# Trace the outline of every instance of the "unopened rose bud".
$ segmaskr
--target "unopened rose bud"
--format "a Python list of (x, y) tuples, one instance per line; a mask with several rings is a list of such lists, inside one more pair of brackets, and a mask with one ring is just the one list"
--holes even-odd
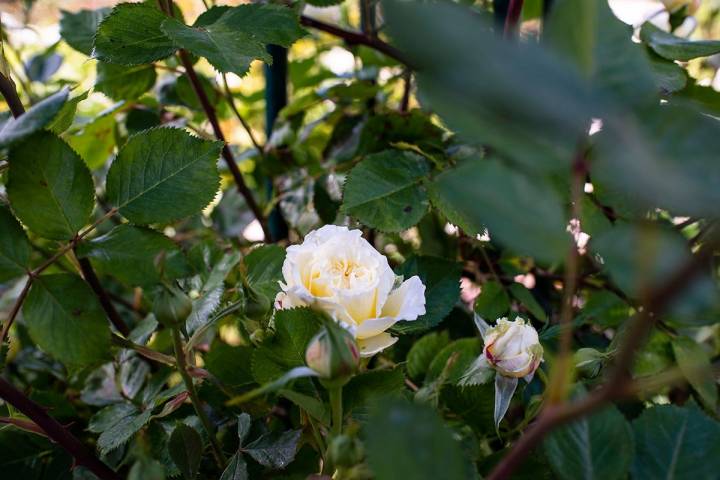
[(319, 374), (320, 378), (328, 385), (340, 386), (346, 383), (357, 370), (360, 357), (358, 346), (351, 333), (336, 324), (327, 324), (310, 342), (307, 348), (305, 357), (307, 365)]
[(163, 285), (158, 290), (155, 296), (153, 304), (153, 312), (157, 320), (162, 324), (169, 327), (177, 327), (183, 323), (191, 313), (193, 307), (191, 299), (179, 287)]
[(539, 342), (537, 331), (518, 316), (515, 321), (509, 321), (505, 318), (499, 319), (494, 327), (487, 330), (484, 337), (485, 345), (483, 353), (492, 367), (496, 369), (502, 376), (519, 378), (524, 377), (531, 378), (543, 359), (543, 349)]
[(574, 354), (573, 359), (576, 367), (581, 374), (591, 378), (597, 376), (600, 370), (603, 360), (607, 357), (603, 353), (591, 348), (581, 348)]
[(356, 438), (343, 434), (333, 438), (328, 448), (329, 459), (335, 467), (349, 468), (363, 461), (365, 455), (362, 443)]

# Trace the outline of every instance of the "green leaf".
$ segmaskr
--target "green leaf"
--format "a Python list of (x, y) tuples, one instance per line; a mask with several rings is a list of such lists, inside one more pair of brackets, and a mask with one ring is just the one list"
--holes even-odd
[(341, 4), (345, 0), (307, 0), (306, 3), (307, 3), (314, 6), (321, 7), (327, 7)]
[(365, 155), (391, 148), (397, 143), (404, 143), (414, 145), (420, 149), (431, 154), (444, 154), (443, 136), (445, 132), (432, 122), (432, 118), (420, 110), (413, 110), (405, 113), (397, 112), (389, 112), (372, 116), (366, 121), (360, 134), (356, 155)]
[(192, 334), (197, 335), (203, 329), (207, 329), (210, 325), (211, 315), (217, 308), (220, 304), (221, 297), (224, 291), (225, 279), (239, 262), (241, 258), (241, 252), (235, 251), (223, 255), (212, 268), (207, 276), (202, 278), (202, 285), (198, 288), (199, 292), (199, 296), (193, 300), (193, 310), (186, 322), (187, 331)]
[(273, 381), (282, 375), (291, 368), (304, 365), (305, 361), (305, 352), (307, 345), (313, 336), (318, 333), (321, 326), (321, 321), (318, 314), (307, 308), (298, 308), (277, 311), (274, 318), (275, 326), (275, 334), (271, 339), (265, 342), (252, 354), (252, 370), (254, 378), (258, 383), (263, 384)]
[(639, 104), (657, 101), (651, 69), (641, 46), (632, 41), (633, 28), (615, 17), (606, 0), (560, 0), (554, 4), (543, 32), (543, 38), (549, 45), (576, 65), (582, 75), (588, 79), (594, 87), (620, 99), (625, 103)]
[(632, 428), (615, 406), (611, 406), (599, 412), (553, 430), (544, 442), (545, 452), (552, 467), (558, 477), (565, 480), (594, 479), (610, 480), (627, 478), (628, 470), (632, 460), (634, 445)]
[(687, 61), (696, 58), (709, 56), (720, 53), (720, 41), (711, 40), (699, 41), (694, 41), (679, 37), (664, 31), (649, 22), (645, 22), (640, 29), (640, 39), (659, 55), (667, 59), (672, 60)]
[(220, 72), (231, 72), (241, 76), (246, 74), (253, 59), (259, 59), (272, 64), (272, 58), (265, 49), (269, 43), (288, 47), (296, 40), (305, 34), (304, 30), (300, 27), (296, 13), (286, 6), (271, 4), (251, 4), (223, 9), (222, 14), (216, 19), (218, 12), (212, 10), (199, 19), (192, 28), (174, 19), (166, 19), (162, 24), (162, 31), (174, 41), (176, 46), (186, 49), (196, 55), (206, 58)]
[(462, 208), (462, 206), (456, 207), (452, 202), (445, 198), (436, 182), (427, 183), (428, 195), (433, 207), (439, 211), (448, 222), (458, 227), (467, 235), (474, 237), (485, 232), (485, 227), (482, 223), (478, 223), (478, 219), (474, 218), (471, 212), (467, 209)]
[(95, 413), (90, 419), (88, 426), (88, 430), (93, 433), (102, 433), (110, 429), (119, 423), (127, 421), (127, 417), (135, 417), (138, 413), (137, 407), (129, 403), (117, 403), (108, 406)]
[(164, 466), (159, 461), (146, 458), (142, 458), (135, 462), (129, 471), (127, 480), (164, 480), (166, 479)]
[(102, 21), (98, 27), (94, 41), (94, 57), (105, 62), (126, 65), (135, 65), (148, 63), (165, 58), (174, 53), (177, 49), (172, 40), (165, 35), (160, 28), (163, 21), (167, 19), (166, 15), (151, 3), (121, 3), (115, 7)]
[(492, 30), (492, 24), (470, 8), (451, 2), (420, 3), (385, 0), (382, 6), (388, 29), (395, 43), (417, 70), (419, 93), (424, 105), (438, 114), (449, 128), (465, 139), (492, 147), (535, 172), (568, 169), (579, 139), (584, 134), (592, 111), (597, 109), (584, 81), (562, 61), (532, 42), (518, 43), (505, 41)]
[[(482, 351), (480, 339), (476, 338), (463, 338), (452, 342), (443, 348), (433, 359), (427, 371), (425, 383), (436, 379), (444, 373), (448, 376), (444, 380), (451, 384), (456, 384), (464, 374), (472, 363)], [(454, 361), (450, 364), (450, 368), (446, 371), (449, 359), (454, 356)]]
[(459, 297), (462, 267), (460, 263), (440, 258), (425, 256), (412, 256), (396, 269), (396, 273), (407, 279), (417, 274), (425, 286), (426, 313), (413, 322), (399, 322), (393, 326), (394, 330), (401, 333), (415, 332), (431, 328), (437, 325), (449, 314)]
[(160, 282), (163, 277), (170, 280), (187, 276), (191, 273), (191, 268), (180, 249), (174, 242), (164, 235), (151, 229), (123, 224), (115, 227), (108, 233), (83, 244), (78, 248), (77, 255), (90, 258), (98, 271), (104, 274), (113, 276), (130, 286), (151, 286)]
[(112, 111), (97, 117), (84, 125), (80, 131), (71, 135), (67, 135), (65, 138), (68, 143), (80, 156), (91, 170), (96, 170), (104, 166), (115, 150), (116, 140), (115, 132), (116, 128), (116, 121)]
[(110, 348), (110, 329), (104, 312), (92, 290), (77, 276), (70, 274), (54, 274), (41, 276), (35, 279), (23, 307), (23, 315), (31, 338), (42, 349), (62, 362), (72, 366), (82, 366), (97, 363), (109, 358)]
[(246, 413), (242, 413), (237, 417), (238, 425), (238, 438), (239, 446), (242, 447), (243, 446), (252, 426), (252, 419), (250, 415)]
[(230, 460), (228, 465), (221, 475), (220, 480), (247, 480), (248, 478), (247, 466), (245, 461), (240, 453), (235, 453)]
[(678, 336), (672, 340), (672, 346), (676, 361), (680, 369), (688, 381), (699, 395), (704, 405), (711, 411), (716, 411), (718, 400), (718, 385), (714, 378), (710, 355), (702, 347), (690, 338), (683, 336)]
[(277, 245), (263, 245), (252, 250), (244, 259), (245, 265), (247, 269), (247, 279), (248, 283), (256, 292), (260, 293), (268, 298), (270, 302), (274, 301), (276, 295), (280, 290), (279, 282), (283, 280), (282, 271), (282, 267), (285, 257), (285, 249)]
[(66, 43), (76, 50), (88, 56), (92, 55), (93, 44), (96, 30), (105, 16), (110, 12), (110, 8), (100, 8), (93, 10), (80, 10), (75, 13), (61, 10), (60, 29), (60, 35)]
[(519, 301), (534, 317), (543, 322), (547, 322), (548, 318), (544, 310), (537, 301), (530, 290), (520, 283), (513, 283), (508, 288), (513, 297)]
[(475, 159), (464, 162), (457, 168), (443, 173), (435, 179), (436, 192), (448, 204), (477, 223), (487, 225), (491, 238), (495, 239), (521, 254), (531, 255), (544, 262), (551, 263), (564, 258), (569, 247), (570, 237), (566, 231), (566, 221), (562, 202), (557, 193), (539, 178), (532, 179), (492, 159)]
[(129, 100), (136, 99), (153, 87), (157, 78), (156, 72), (153, 65), (142, 65), (129, 67), (125, 66), (102, 62), (97, 62), (96, 69), (97, 73), (96, 77), (95, 90), (103, 93), (114, 100)]
[(129, 220), (137, 224), (167, 223), (197, 213), (212, 201), (219, 187), (219, 176), (216, 163), (223, 145), (219, 142), (206, 141), (190, 135), (183, 130), (172, 128), (156, 128), (131, 137), (121, 149), (108, 172), (107, 181), (107, 198)]
[(318, 421), (324, 424), (329, 424), (331, 419), (329, 410), (325, 406), (323, 402), (317, 398), (290, 390), (280, 390), (279, 395), (289, 400), (295, 404)]
[(510, 299), (503, 285), (495, 281), (489, 281), (482, 285), (481, 293), (476, 299), (473, 307), (475, 312), (488, 322), (492, 322), (506, 315), (510, 307)]
[(46, 128), (59, 136), (61, 134), (71, 127), (76, 113), (78, 104), (83, 100), (87, 99), (88, 91), (82, 93), (68, 100), (67, 100), (53, 120), (48, 124)]
[(651, 69), (656, 85), (663, 94), (668, 94), (678, 92), (684, 89), (688, 83), (688, 74), (686, 70), (673, 61), (666, 60), (654, 54), (648, 53)]
[(348, 176), (344, 187), (342, 209), (343, 213), (353, 216), (366, 225), (387, 232), (400, 232), (418, 223), (427, 211), (429, 203), (425, 187), (421, 183), (429, 172), (428, 164), (424, 158), (412, 152), (395, 150), (388, 150), (383, 152), (367, 156), (364, 160), (354, 167)]
[(86, 225), (94, 207), (94, 185), (89, 171), (79, 156), (63, 140), (48, 132), (39, 132), (11, 149), (9, 155), (9, 168), (7, 189), (9, 200), (16, 215), (29, 229), (46, 238), (61, 240), (68, 240)]
[(405, 378), (402, 369), (396, 368), (392, 370), (372, 370), (361, 373), (353, 377), (343, 390), (343, 410), (346, 412), (352, 412), (355, 416), (361, 408), (372, 405), (374, 401), (387, 397), (401, 394), (405, 388), (404, 382)]
[(64, 88), (59, 91), (51, 95), (37, 103), (17, 118), (11, 118), (0, 126), (0, 148), (7, 147), (28, 137), (48, 126), (56, 117), (61, 110), (68, 98), (69, 92), (68, 88)]
[(457, 480), (470, 478), (466, 468), (466, 461), (457, 442), (450, 431), (435, 412), (427, 407), (397, 400), (380, 403), (374, 409), (369, 421), (365, 428), (367, 440), (365, 444), (368, 451), (368, 463), (377, 480), (395, 480), (399, 478), (406, 478), (416, 480), (436, 480), (441, 478), (445, 480)]
[(12, 214), (8, 208), (0, 205), (0, 283), (7, 281), (25, 274), (29, 266), (31, 247), (26, 235), (22, 227)]
[(241, 451), (249, 455), (259, 463), (264, 466), (276, 470), (285, 468), (294, 460), (302, 430), (291, 430), (280, 433), (276, 432), (269, 432), (261, 436), (249, 444), (241, 448)]
[(672, 405), (661, 405), (647, 409), (633, 422), (636, 444), (636, 454), (631, 467), (632, 477), (639, 479), (661, 478), (669, 480), (694, 479), (701, 480), (709, 480), (717, 478), (717, 473), (720, 469), (720, 423), (704, 414), (697, 407), (686, 407), (682, 408)]
[(185, 479), (189, 480), (194, 479), (197, 474), (202, 457), (203, 449), (203, 444), (200, 435), (194, 428), (182, 423), (178, 423), (171, 434), (168, 446), (171, 457)]
[(242, 386), (253, 383), (253, 379), (251, 371), (251, 358), (254, 348), (246, 346), (231, 346), (219, 340), (213, 342), (208, 353), (204, 356), (205, 368), (228, 387), (232, 388)]
[(433, 359), (449, 342), (448, 332), (433, 332), (426, 335), (415, 342), (407, 354), (406, 369), (410, 378), (417, 379), (423, 376), (427, 371)]

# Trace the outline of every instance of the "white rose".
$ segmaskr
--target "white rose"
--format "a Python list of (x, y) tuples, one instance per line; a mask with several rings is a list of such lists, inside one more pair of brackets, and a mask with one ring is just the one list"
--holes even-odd
[(351, 332), (357, 340), (362, 356), (370, 356), (394, 344), (398, 340), (385, 331), (400, 320), (413, 321), (425, 313), (425, 287), (418, 276), (413, 276), (395, 288), (396, 278), (385, 257), (372, 247), (361, 235), (361, 231), (333, 225), (327, 225), (307, 234), (302, 244), (288, 247), (282, 270), (284, 279), (281, 283), (282, 292), (276, 297), (275, 307), (281, 309), (305, 306), (324, 311)]
[(501, 375), (518, 378), (525, 377), (531, 378), (543, 359), (543, 349), (539, 342), (537, 331), (518, 316), (515, 321), (508, 321), (506, 317), (499, 319), (496, 325), (485, 332), (484, 339), (485, 344), (483, 354), (487, 360)]

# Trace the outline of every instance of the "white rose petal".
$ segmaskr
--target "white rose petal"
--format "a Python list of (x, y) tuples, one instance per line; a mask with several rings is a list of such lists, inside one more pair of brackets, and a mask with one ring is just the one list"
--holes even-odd
[(397, 340), (385, 331), (399, 320), (412, 321), (425, 313), (425, 287), (418, 276), (411, 277), (394, 290), (395, 276), (386, 258), (371, 246), (362, 236), (361, 231), (333, 225), (328, 225), (309, 233), (301, 244), (288, 247), (282, 270), (284, 281), (280, 283), (282, 291), (275, 298), (275, 309), (282, 309), (306, 306), (325, 312), (351, 332), (357, 338), (363, 356), (370, 356), (393, 344)]

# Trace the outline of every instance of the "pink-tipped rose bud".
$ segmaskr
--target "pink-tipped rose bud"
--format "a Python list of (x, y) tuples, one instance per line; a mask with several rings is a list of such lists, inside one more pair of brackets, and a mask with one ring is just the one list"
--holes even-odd
[(358, 369), (360, 354), (357, 344), (351, 333), (334, 323), (329, 323), (309, 342), (305, 356), (307, 365), (319, 374), (320, 378), (327, 384), (342, 385), (346, 383)]
[(506, 317), (499, 319), (494, 327), (487, 330), (484, 337), (485, 345), (483, 353), (490, 364), (503, 376), (516, 378), (527, 377), (531, 378), (543, 359), (543, 349), (539, 341), (537, 331), (518, 316), (515, 321), (508, 321)]

